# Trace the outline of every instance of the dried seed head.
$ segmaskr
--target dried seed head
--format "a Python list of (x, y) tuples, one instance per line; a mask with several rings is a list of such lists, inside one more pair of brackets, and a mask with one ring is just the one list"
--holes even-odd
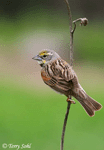
[(82, 27), (82, 25), (86, 26), (88, 23), (88, 19), (86, 18), (80, 18), (81, 22), (80, 24)]

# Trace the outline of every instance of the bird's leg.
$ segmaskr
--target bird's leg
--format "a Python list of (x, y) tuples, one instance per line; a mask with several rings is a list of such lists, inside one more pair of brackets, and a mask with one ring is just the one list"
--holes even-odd
[(71, 103), (75, 104), (75, 101), (70, 99), (68, 96), (67, 101), (68, 103), (70, 100), (71, 104), (73, 104)]

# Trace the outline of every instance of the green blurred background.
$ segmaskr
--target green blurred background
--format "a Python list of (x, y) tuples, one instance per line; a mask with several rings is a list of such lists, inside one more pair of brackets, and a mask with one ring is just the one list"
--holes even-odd
[[(67, 105), (65, 96), (62, 96), (56, 93), (44, 84), (40, 76), (40, 68), (37, 62), (33, 61), (32, 57), (36, 55), (41, 49), (53, 49), (60, 54), (61, 57), (69, 62), (69, 22), (65, 1), (46, 0), (42, 1), (25, 0), (13, 1), (0, 0), (0, 101), (0, 149), (2, 149), (2, 143), (17, 145), (32, 143), (31, 148), (33, 150), (60, 150), (60, 144), (62, 128)], [(104, 54), (104, 23), (103, 19), (104, 9), (103, 10), (104, 1), (98, 0), (100, 1), (86, 0), (72, 0), (74, 1), (69, 1), (73, 16), (73, 20), (74, 20), (80, 17), (86, 17), (89, 19), (89, 23), (85, 28), (84, 26), (80, 27), (78, 23), (74, 36), (74, 69), (78, 76), (80, 82), (82, 86), (88, 94), (104, 106)], [(76, 105), (71, 105), (71, 107), (65, 135), (65, 141), (64, 150), (104, 150), (104, 109), (96, 113), (94, 117), (90, 118), (83, 109), (76, 99)]]

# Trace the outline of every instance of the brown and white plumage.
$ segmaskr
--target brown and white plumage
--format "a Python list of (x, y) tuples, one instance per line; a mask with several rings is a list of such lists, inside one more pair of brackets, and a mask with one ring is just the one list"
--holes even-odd
[(101, 104), (97, 102), (86, 94), (86, 93), (81, 86), (78, 81), (77, 75), (76, 74), (70, 65), (59, 56), (55, 51), (51, 50), (45, 50), (41, 52), (36, 56), (32, 59), (38, 60), (39, 63), (42, 68), (41, 71), (41, 76), (43, 80), (45, 83), (46, 84), (56, 91), (67, 96), (68, 97), (70, 95), (76, 98), (80, 103), (86, 111), (87, 112), (89, 116), (94, 116), (94, 112), (102, 108)]

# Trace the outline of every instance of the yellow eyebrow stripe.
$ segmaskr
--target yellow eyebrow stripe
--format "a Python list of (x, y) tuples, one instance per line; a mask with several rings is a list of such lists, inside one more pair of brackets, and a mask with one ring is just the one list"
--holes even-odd
[(44, 51), (38, 54), (41, 56), (46, 55), (48, 55), (47, 51)]

